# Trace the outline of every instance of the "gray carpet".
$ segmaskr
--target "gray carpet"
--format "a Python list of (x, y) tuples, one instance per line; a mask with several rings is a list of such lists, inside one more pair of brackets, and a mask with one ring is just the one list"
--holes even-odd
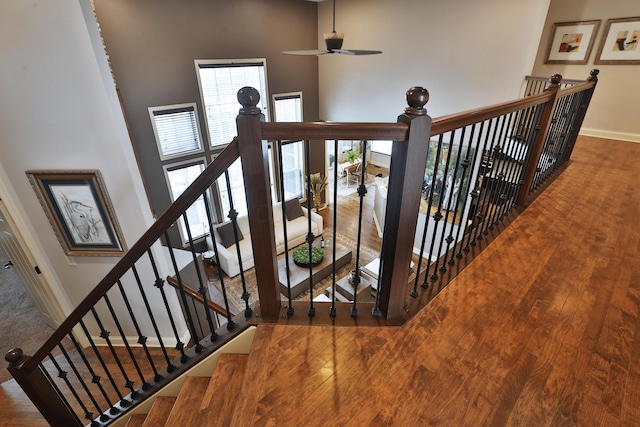
[(0, 348), (2, 356), (0, 374), (0, 384), (12, 378), (6, 369), (7, 363), (4, 359), (4, 355), (13, 347), (22, 348), (25, 354), (32, 355), (49, 337), (53, 331), (45, 322), (21, 283), (13, 267), (7, 269), (3, 268), (4, 264), (10, 260), (0, 247)]

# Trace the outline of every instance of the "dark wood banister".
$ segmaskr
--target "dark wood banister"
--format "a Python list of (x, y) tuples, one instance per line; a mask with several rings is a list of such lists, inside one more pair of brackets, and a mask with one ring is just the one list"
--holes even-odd
[(237, 142), (235, 138), (223, 151), (183, 193), (160, 216), (111, 270), (71, 313), (37, 352), (22, 365), (22, 370), (28, 373), (34, 370), (38, 365), (83, 317), (130, 268), (140, 258), (144, 255), (147, 251), (202, 193), (239, 157)]

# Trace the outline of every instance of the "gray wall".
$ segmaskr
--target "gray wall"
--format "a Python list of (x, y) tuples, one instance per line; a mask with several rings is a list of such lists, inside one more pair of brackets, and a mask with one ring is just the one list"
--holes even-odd
[[(197, 102), (203, 139), (207, 137), (194, 63), (194, 59), (219, 59), (266, 58), (268, 86), (270, 93), (303, 91), (305, 121), (318, 120), (318, 57), (294, 57), (282, 55), (281, 51), (305, 47), (314, 48), (317, 42), (317, 4), (299, 0), (134, 0), (95, 0), (96, 15), (123, 104), (135, 150), (152, 207), (157, 216), (170, 204), (170, 196), (166, 187), (147, 107), (191, 102)], [(317, 144), (319, 152), (312, 151), (312, 171), (324, 170), (323, 144)]]

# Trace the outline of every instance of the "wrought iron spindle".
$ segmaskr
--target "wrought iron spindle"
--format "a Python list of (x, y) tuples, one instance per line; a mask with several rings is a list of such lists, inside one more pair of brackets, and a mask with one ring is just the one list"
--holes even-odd
[(229, 210), (228, 217), (231, 221), (235, 244), (236, 254), (238, 258), (238, 263), (240, 272), (242, 288), (243, 290), (241, 298), (245, 303), (245, 313), (244, 311), (245, 318), (250, 318), (253, 312), (249, 304), (250, 293), (247, 290), (246, 282), (243, 265), (241, 251), (239, 243), (238, 225), (237, 221), (238, 213), (234, 207), (233, 197), (230, 180), (228, 169), (225, 172), (225, 178), (230, 209)]
[(487, 224), (484, 234), (488, 234), (487, 230), (493, 230), (494, 226), (497, 222), (502, 204), (506, 202), (505, 187), (507, 180), (506, 174), (508, 151), (510, 135), (509, 130), (513, 122), (513, 113), (509, 113), (505, 118), (505, 126), (501, 134), (499, 143), (495, 150), (495, 159), (498, 160), (496, 170), (497, 173), (494, 187), (492, 190), (494, 204), (485, 224)]
[[(207, 197), (204, 197), (205, 210), (207, 214), (207, 217), (215, 260), (218, 267), (220, 269), (220, 261), (213, 225), (213, 217), (211, 207)], [(218, 276), (225, 306), (227, 325), (227, 330), (232, 330), (236, 323), (233, 321), (225, 282), (224, 281), (224, 276), (220, 270), (219, 270)]]
[[(148, 337), (143, 334), (140, 328), (136, 317), (120, 280), (118, 280), (117, 285), (119, 289), (127, 310), (129, 314), (137, 334), (138, 334), (138, 338), (137, 343), (141, 345), (152, 369), (154, 373), (154, 381), (157, 382), (163, 378), (159, 374), (149, 350), (147, 344)], [(132, 269), (134, 273), (136, 280), (140, 280), (134, 265)], [(164, 345), (160, 342), (161, 347), (164, 349)]]
[(357, 310), (357, 294), (360, 281), (360, 255), (361, 241), (364, 198), (367, 192), (365, 183), (366, 163), (366, 159), (367, 141), (361, 141), (361, 166), (360, 171), (361, 175), (360, 180), (360, 184), (357, 191), (359, 198), (358, 228), (356, 249), (355, 276), (352, 281), (353, 289), (353, 303), (350, 312), (350, 316), (355, 319), (358, 315)]
[[(290, 275), (290, 265), (288, 241), (287, 220), (285, 202), (286, 202), (285, 197), (284, 174), (283, 168), (282, 141), (278, 139), (276, 146), (277, 148), (279, 168), (280, 193), (283, 227), (283, 235), (284, 245), (287, 291), (287, 316), (290, 317), (294, 315), (294, 308), (292, 302), (291, 284)], [(309, 219), (311, 216), (309, 213)]]
[[(454, 130), (450, 132), (447, 153), (443, 175), (443, 179), (440, 196), (438, 202), (438, 211), (442, 219), (442, 209), (444, 208), (445, 212), (442, 230), (440, 238), (440, 242), (437, 248), (437, 255), (434, 267), (434, 271), (432, 275), (432, 279), (437, 279), (438, 275), (437, 276), (438, 267), (442, 253), (442, 249), (443, 249), (449, 213), (448, 207), (450, 200), (447, 201), (447, 206), (443, 206), (444, 202), (444, 194), (446, 188), (447, 194), (450, 190), (447, 184), (447, 178), (449, 171), (453, 150), (456, 131)], [(446, 263), (443, 258), (443, 263), (439, 270), (442, 272), (446, 272)], [(434, 237), (436, 240), (437, 229), (434, 233)]]
[(481, 232), (486, 218), (485, 209), (488, 200), (489, 186), (487, 182), (490, 178), (493, 166), (493, 149), (496, 143), (496, 136), (498, 132), (498, 128), (500, 123), (500, 118), (494, 118), (490, 120), (485, 141), (483, 145), (483, 152), (480, 164), (480, 172), (478, 178), (479, 187), (477, 211), (476, 217), (478, 220), (474, 227), (473, 234), (470, 244), (475, 247), (477, 240), (482, 240), (482, 236)]
[[(101, 381), (101, 377), (97, 375), (91, 364), (87, 358), (82, 348), (79, 343), (76, 339), (72, 332), (68, 334), (77, 352), (80, 356), (91, 377), (91, 383), (95, 384), (98, 388), (102, 396), (107, 403), (109, 407), (109, 413), (112, 415), (117, 415), (120, 411), (114, 404), (111, 400), (109, 396), (102, 385)], [(106, 421), (106, 417), (104, 414), (100, 416), (102, 421)]]
[(306, 239), (308, 246), (308, 255), (309, 263), (308, 267), (309, 273), (309, 302), (308, 317), (315, 317), (315, 310), (313, 298), (313, 272), (312, 251), (313, 249), (312, 244), (315, 239), (315, 237), (312, 232), (312, 227), (311, 212), (312, 206), (311, 199), (310, 158), (310, 140), (305, 140), (305, 164), (306, 176), (307, 198), (307, 206), (308, 212), (307, 216), (308, 226), (308, 231)]
[[(213, 319), (208, 302), (208, 289), (202, 276), (201, 270), (201, 266), (198, 260), (198, 254), (196, 253), (192, 235), (188, 218), (185, 211), (183, 214), (183, 218), (187, 234), (190, 251), (192, 255), (193, 263), (196, 273), (198, 281), (198, 293), (202, 296), (204, 304), (205, 315), (209, 328), (211, 342), (217, 341), (218, 335), (215, 331), (215, 327), (213, 323)], [(236, 246), (238, 246), (238, 241), (236, 238)], [(202, 197), (206, 197), (206, 193), (205, 195)]]
[[(128, 353), (131, 361), (137, 373), (142, 384), (142, 390), (148, 390), (151, 386), (145, 379), (139, 364), (126, 337), (126, 335), (111, 303), (109, 299), (108, 295), (105, 294), (103, 298), (108, 308), (117, 329)], [(155, 366), (151, 365), (154, 370), (154, 374), (158, 375), (155, 370)]]
[(337, 272), (336, 261), (337, 214), (338, 208), (338, 179), (337, 168), (338, 140), (334, 140), (334, 154), (336, 158), (333, 171), (334, 175), (333, 202), (333, 214), (332, 247), (332, 286), (331, 297), (330, 318), (335, 319), (337, 315), (336, 306), (336, 276)]
[(108, 378), (113, 390), (115, 391), (118, 397), (120, 402), (120, 406), (124, 407), (124, 408), (128, 407), (131, 402), (125, 398), (122, 394), (113, 377), (94, 341), (84, 321), (80, 321), (79, 323), (94, 353), (107, 377)]
[(102, 322), (95, 309), (96, 308), (91, 308), (92, 314), (101, 332), (100, 337), (104, 339), (113, 357), (113, 358), (121, 372), (125, 381), (125, 387), (130, 390), (130, 394), (133, 399), (137, 398), (138, 394), (135, 389), (134, 385), (135, 383), (130, 379), (126, 370), (122, 364), (120, 359), (111, 341), (110, 336), (110, 331), (106, 330)]
[[(444, 135), (440, 134), (438, 140), (438, 144), (436, 150), (436, 154), (433, 171), (431, 178), (429, 200), (425, 217), (425, 223), (423, 232), (426, 235), (429, 225), (429, 217), (430, 217), (433, 204), (433, 197), (435, 193), (436, 181), (440, 160), (440, 155), (442, 148)], [(428, 262), (425, 271), (425, 278), (427, 275), (433, 258), (433, 254), (439, 222), (442, 216), (439, 210), (433, 215), (434, 223), (434, 230), (432, 235), (428, 257)], [(437, 279), (437, 274), (435, 278), (432, 275), (432, 279)], [(421, 257), (423, 254), (423, 250), (422, 248)], [(434, 271), (436, 271), (437, 265)]]
[[(196, 353), (200, 353), (203, 348), (200, 343), (200, 339), (196, 329), (194, 321), (190, 311), (188, 308), (188, 303), (186, 294), (184, 288), (184, 284), (183, 284), (171, 242), (168, 231), (164, 233), (172, 264), (176, 279), (178, 283), (179, 294), (185, 308), (185, 314), (187, 318), (187, 323), (192, 339), (196, 344), (195, 349)], [(180, 351), (182, 352), (181, 362), (185, 363), (188, 357), (182, 350), (184, 343), (179, 342), (178, 344), (182, 344)]]
[[(97, 425), (94, 420), (93, 413), (89, 411), (84, 402), (80, 397), (78, 393), (71, 383), (68, 377), (68, 372), (62, 369), (62, 368), (54, 356), (50, 352), (48, 356), (51, 361), (58, 372), (58, 377), (61, 378), (80, 406), (84, 414), (85, 419), (92, 421), (91, 426)], [(99, 411), (100, 413), (103, 411)]]
[[(156, 279), (154, 285), (160, 292), (171, 327), (173, 333), (177, 343), (175, 348), (180, 351), (182, 356), (184, 356), (184, 345), (181, 341), (168, 301), (164, 287), (165, 281), (160, 278), (158, 269), (150, 248), (147, 251), (147, 253)], [(163, 345), (163, 351), (167, 364), (167, 370), (169, 373), (173, 372), (176, 368), (172, 363)]]
[[(470, 138), (470, 147), (476, 147), (473, 151), (473, 157), (470, 163), (468, 186), (465, 192), (465, 200), (464, 204), (466, 207), (468, 198), (471, 198), (468, 208), (462, 218), (464, 221), (464, 226), (462, 232), (462, 237), (460, 241), (460, 252), (456, 255), (459, 259), (463, 257), (462, 251), (469, 252), (469, 243), (471, 239), (471, 232), (470, 227), (473, 227), (478, 209), (479, 196), (478, 181), (481, 172), (484, 144), (482, 150), (480, 147), (486, 121), (481, 121), (478, 131), (476, 139)], [(473, 135), (477, 123), (473, 125)], [(464, 243), (466, 237), (468, 243)], [(475, 183), (473, 188), (471, 186)]]

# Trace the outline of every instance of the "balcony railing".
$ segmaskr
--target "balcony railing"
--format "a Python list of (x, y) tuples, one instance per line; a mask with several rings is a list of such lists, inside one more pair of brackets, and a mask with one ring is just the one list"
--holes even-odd
[[(476, 248), (516, 206), (526, 206), (540, 188), (569, 158), (597, 80), (595, 69), (588, 80), (560, 89), (562, 76), (554, 75), (543, 90), (514, 101), (431, 120), (426, 111), (428, 92), (422, 88), (411, 88), (407, 93), (408, 106), (395, 123), (264, 123), (256, 106), (260, 95), (252, 88), (242, 88), (237, 97), (243, 106), (237, 119), (238, 136), (158, 219), (32, 357), (15, 348), (6, 355), (10, 372), (52, 426), (107, 425), (193, 366), (253, 322), (303, 321), (307, 323), (400, 325), (420, 306), (433, 296), (459, 268), (477, 253)], [(349, 140), (358, 140), (364, 163), (370, 140), (393, 140), (393, 145), (388, 179), (381, 249), (376, 259), (363, 266), (361, 238), (365, 211), (365, 164), (357, 177), (358, 223), (354, 246), (343, 250), (336, 243), (341, 226), (336, 213), (339, 209), (337, 167), (333, 171), (332, 225), (328, 229), (313, 211), (309, 152), (312, 145), (327, 141)], [(306, 146), (306, 206), (286, 205), (283, 176), (276, 193), (281, 205), (273, 205), (268, 162), (268, 141), (274, 141), (280, 157), (284, 140), (301, 140)], [(238, 157), (242, 161), (248, 216), (237, 215), (231, 190), (227, 224), (216, 224), (211, 208), (210, 189)], [(311, 259), (321, 234), (326, 243), (324, 266), (295, 267), (306, 297), (295, 299), (290, 250), (300, 245)], [(208, 220), (210, 250), (205, 258), (195, 247), (186, 210), (198, 200), (203, 200)], [(174, 249), (168, 231), (180, 220), (189, 237), (186, 249)], [(317, 296), (320, 269), (332, 284), (323, 302)], [(351, 279), (339, 287), (338, 264), (353, 265)], [(372, 301), (362, 301), (361, 291), (366, 286), (367, 296), (373, 295)], [(110, 368), (107, 359), (114, 359), (117, 369)], [(170, 266), (168, 277), (163, 279), (165, 265)], [(215, 263), (218, 272), (209, 271)]]

